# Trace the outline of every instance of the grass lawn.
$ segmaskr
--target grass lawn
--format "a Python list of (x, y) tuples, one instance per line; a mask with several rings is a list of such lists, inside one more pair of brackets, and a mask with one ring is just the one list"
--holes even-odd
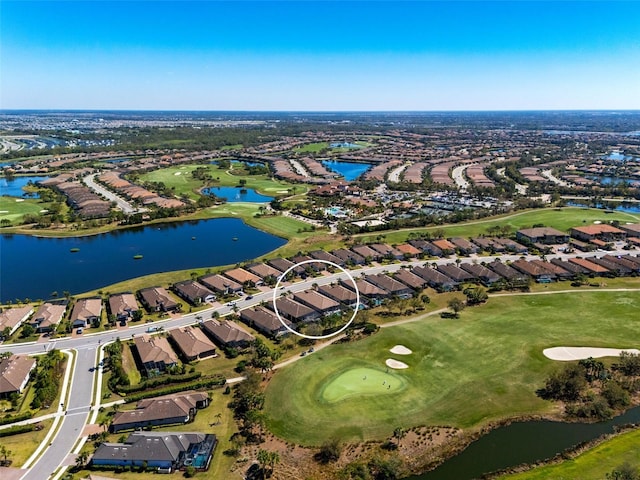
[[(386, 328), (369, 338), (354, 343), (333, 345), (276, 372), (266, 391), (265, 410), (269, 429), (284, 439), (306, 445), (317, 445), (330, 438), (336, 437), (346, 441), (380, 439), (390, 436), (394, 428), (421, 425), (447, 425), (465, 428), (477, 427), (489, 421), (512, 416), (553, 411), (555, 405), (537, 398), (534, 392), (559, 364), (542, 356), (543, 348), (560, 345), (616, 347), (634, 347), (629, 339), (638, 338), (640, 327), (637, 317), (640, 301), (639, 292), (584, 292), (577, 293), (493, 298), (485, 305), (465, 310), (459, 320), (447, 320), (432, 316), (410, 323)], [(408, 385), (400, 391), (382, 391), (379, 396), (348, 397), (331, 403), (323, 394), (329, 384), (343, 373), (363, 368), (386, 372), (385, 360), (393, 357), (409, 365), (409, 369), (393, 371)], [(405, 345), (413, 351), (412, 355), (396, 356), (388, 351), (396, 344)]]
[(514, 480), (571, 479), (592, 480), (601, 480), (609, 473), (621, 465), (627, 463), (636, 468), (640, 468), (640, 450), (638, 446), (640, 442), (640, 430), (635, 430), (617, 436), (583, 453), (575, 458), (558, 464), (539, 467), (520, 474), (504, 476), (499, 478)]
[(11, 221), (12, 225), (16, 225), (22, 221), (22, 217), (26, 214), (38, 215), (43, 210), (48, 208), (49, 203), (44, 203), (39, 199), (21, 199), (14, 197), (0, 196), (0, 220), (6, 219)]
[(35, 430), (30, 432), (0, 438), (0, 445), (4, 446), (13, 453), (7, 458), (13, 460), (12, 467), (21, 467), (26, 461), (35, 451), (38, 446), (44, 438), (52, 425), (54, 419), (49, 419), (41, 422), (44, 428), (38, 431)]
[(245, 188), (254, 189), (262, 194), (274, 196), (291, 194), (288, 190), (295, 187), (297, 193), (309, 191), (306, 185), (295, 185), (272, 179), (266, 175), (242, 175), (243, 170), (236, 167), (239, 175), (234, 175), (233, 170), (221, 170), (215, 165), (181, 165), (157, 170), (145, 173), (139, 176), (141, 181), (162, 182), (168, 187), (174, 189), (176, 195), (186, 195), (190, 198), (195, 200), (200, 196), (195, 192), (204, 185), (201, 181), (192, 177), (191, 172), (200, 167), (207, 167), (212, 177), (218, 180), (211, 186), (238, 186), (240, 178), (246, 180)]
[(298, 147), (294, 148), (294, 152), (299, 153), (316, 153), (329, 148), (329, 142), (317, 142), (308, 144)]
[(541, 224), (567, 232), (572, 227), (589, 225), (596, 221), (606, 222), (617, 220), (623, 223), (630, 222), (635, 223), (640, 222), (640, 214), (634, 214), (623, 212), (617, 212), (606, 214), (602, 209), (589, 209), (574, 207), (564, 207), (558, 210), (553, 208), (530, 210), (453, 225), (422, 227), (424, 228), (405, 229), (393, 232), (382, 232), (354, 235), (366, 241), (375, 241), (377, 236), (381, 234), (385, 236), (385, 243), (400, 243), (405, 241), (411, 232), (432, 232), (442, 230), (445, 237), (459, 236), (470, 237), (488, 233), (487, 229), (493, 226), (510, 226), (514, 232), (522, 228), (529, 228), (536, 224)]

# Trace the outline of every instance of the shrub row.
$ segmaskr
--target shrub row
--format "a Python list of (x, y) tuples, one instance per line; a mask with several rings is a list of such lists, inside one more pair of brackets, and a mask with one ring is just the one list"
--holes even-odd
[(31, 418), (34, 416), (34, 412), (30, 410), (27, 411), (21, 414), (13, 416), (8, 415), (2, 418), (0, 418), (0, 425), (3, 425), (17, 422), (26, 420)]
[(196, 379), (202, 376), (202, 372), (193, 372), (185, 374), (165, 376), (147, 380), (136, 385), (128, 385), (118, 386), (118, 391), (125, 394), (142, 391), (169, 384), (178, 383), (185, 383)]
[(0, 430), (0, 437), (4, 437), (29, 432), (35, 430), (35, 424), (28, 424), (26, 425), (19, 425)]
[(219, 375), (207, 377), (197, 382), (182, 384), (166, 388), (150, 391), (143, 392), (126, 397), (125, 403), (132, 403), (147, 398), (149, 398), (177, 393), (183, 391), (200, 389), (215, 386), (223, 386), (226, 382), (226, 377)]

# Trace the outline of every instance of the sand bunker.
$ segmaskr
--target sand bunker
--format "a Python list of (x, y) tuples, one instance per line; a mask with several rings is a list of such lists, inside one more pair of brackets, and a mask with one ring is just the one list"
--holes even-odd
[(0, 210), (0, 214), (7, 213), (9, 213), (9, 211), (4, 210)]
[(543, 350), (543, 354), (550, 359), (560, 361), (569, 361), (585, 359), (590, 357), (594, 358), (598, 358), (610, 356), (619, 356), (622, 351), (639, 355), (640, 351), (636, 349), (622, 349), (606, 348), (584, 347), (554, 347)]
[(394, 354), (401, 355), (408, 355), (412, 354), (412, 351), (408, 348), (402, 345), (395, 345), (394, 347), (390, 349), (390, 352)]
[(385, 363), (389, 367), (395, 369), (404, 369), (408, 368), (408, 365), (402, 362), (398, 361), (394, 359), (387, 359)]
[(175, 171), (174, 176), (178, 176), (182, 174), (182, 172), (176, 172)]

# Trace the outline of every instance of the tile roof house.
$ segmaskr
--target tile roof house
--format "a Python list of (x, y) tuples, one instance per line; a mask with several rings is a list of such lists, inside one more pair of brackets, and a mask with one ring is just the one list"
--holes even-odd
[(7, 398), (16, 393), (18, 394), (22, 393), (30, 377), (30, 373), (36, 367), (36, 360), (26, 355), (12, 355), (0, 360), (0, 398)]
[(537, 227), (533, 228), (517, 230), (516, 235), (517, 240), (524, 241), (530, 243), (538, 243), (547, 245), (556, 244), (563, 244), (569, 242), (569, 235), (556, 229), (548, 227)]
[(381, 260), (382, 256), (379, 252), (366, 245), (358, 245), (351, 247), (351, 250), (358, 255), (366, 260), (373, 261)]
[(170, 339), (174, 342), (180, 352), (187, 361), (191, 361), (216, 355), (215, 346), (203, 332), (200, 328), (194, 327), (185, 327), (171, 330), (169, 334)]
[(228, 320), (224, 320), (220, 321), (213, 319), (203, 322), (202, 327), (205, 332), (212, 337), (214, 341), (218, 342), (221, 346), (236, 348), (247, 348), (252, 341), (256, 338), (235, 322)]
[(411, 272), (410, 269), (402, 268), (394, 273), (394, 278), (399, 281), (416, 291), (424, 289), (427, 285), (427, 281), (421, 277)]
[(346, 249), (337, 249), (332, 251), (332, 254), (338, 258), (339, 258), (346, 264), (361, 265), (365, 263), (365, 258), (359, 255), (351, 250)]
[(267, 264), (261, 263), (256, 263), (251, 266), (247, 267), (247, 270), (264, 280), (270, 277), (274, 280), (278, 279), (282, 273), (275, 268)]
[(597, 224), (571, 228), (570, 233), (571, 237), (584, 241), (591, 241), (595, 239), (608, 242), (619, 240), (624, 240), (626, 237), (626, 232), (609, 224)]
[[(321, 313), (305, 305), (285, 297), (280, 297), (275, 302), (279, 314), (283, 317), (295, 323), (304, 322), (308, 322), (316, 320), (321, 317)], [(267, 308), (274, 309), (273, 302), (268, 302)]]
[(356, 293), (352, 290), (348, 289), (341, 285), (325, 285), (323, 286), (319, 286), (318, 291), (319, 293), (340, 303), (344, 305), (349, 308), (357, 308)]
[(438, 265), (437, 270), (455, 281), (460, 283), (469, 282), (474, 282), (478, 279), (471, 273), (467, 271), (462, 269), (454, 264), (446, 264), (444, 265)]
[(91, 464), (97, 466), (145, 466), (155, 468), (160, 468), (172, 471), (181, 469), (193, 463), (193, 451), (199, 456), (198, 469), (203, 470), (207, 469), (217, 442), (215, 435), (195, 432), (137, 432), (129, 435), (124, 443), (115, 443), (105, 442), (98, 447), (91, 458)]
[(404, 258), (414, 258), (418, 256), (423, 253), (423, 251), (408, 243), (404, 244), (396, 245), (396, 249), (403, 254)]
[(115, 412), (109, 431), (116, 433), (125, 430), (134, 430), (154, 426), (187, 423), (193, 420), (198, 409), (202, 409), (209, 405), (209, 395), (203, 391), (191, 393), (152, 398), (140, 400), (134, 410)]
[(608, 274), (610, 273), (608, 269), (600, 265), (594, 263), (587, 259), (577, 257), (575, 258), (569, 258), (568, 261), (574, 264), (578, 265), (584, 269), (586, 269), (589, 274), (597, 274), (595, 275), (604, 274)]
[[(283, 273), (293, 267), (295, 267), (295, 263), (294, 263), (289, 260), (282, 258), (275, 258), (267, 261), (267, 264), (278, 270)], [(302, 266), (294, 269), (288, 274), (292, 276), (299, 273), (304, 272), (304, 267)]]
[(477, 253), (478, 247), (465, 238), (459, 237), (454, 237), (449, 239), (450, 241), (456, 248), (461, 254), (466, 255)]
[(29, 305), (25, 305), (25, 306), (13, 308), (5, 308), (0, 313), (0, 336), (5, 329), (8, 329), (9, 335), (13, 334), (18, 329), (22, 323), (26, 321), (33, 312), (33, 308)]
[(186, 300), (193, 305), (200, 305), (204, 303), (215, 301), (216, 297), (214, 293), (205, 286), (193, 280), (187, 280), (178, 282), (173, 285), (173, 290), (182, 298)]
[(397, 297), (404, 298), (409, 298), (413, 295), (414, 291), (405, 284), (383, 273), (375, 275), (367, 275), (365, 278), (367, 282), (371, 283)]
[(383, 299), (390, 298), (391, 294), (387, 291), (361, 278), (360, 278), (355, 281), (356, 286), (355, 287), (351, 281), (340, 280), (340, 285), (350, 290), (355, 291), (357, 286), (361, 299), (361, 303), (373, 304), (377, 305), (381, 303)]
[(207, 275), (199, 278), (200, 282), (214, 292), (225, 295), (233, 293), (238, 293), (242, 291), (243, 287), (241, 284), (219, 274)]
[(101, 320), (102, 306), (102, 298), (86, 298), (84, 299), (79, 299), (74, 306), (71, 314), (70, 321), (73, 328), (90, 326), (92, 324), (99, 324)]
[(311, 308), (319, 312), (324, 316), (340, 313), (340, 303), (315, 291), (308, 291), (295, 293), (293, 298), (298, 302)]
[(108, 302), (109, 310), (112, 315), (114, 315), (117, 321), (129, 320), (129, 319), (133, 318), (133, 313), (139, 310), (139, 307), (133, 294), (129, 293), (118, 293), (110, 296)]
[[(289, 331), (272, 311), (260, 306), (253, 308), (245, 309), (240, 312), (240, 316), (241, 320), (251, 327), (254, 328), (264, 334), (277, 338), (283, 335), (290, 333)], [(290, 327), (294, 325), (288, 320), (283, 318), (284, 322)]]
[(148, 287), (150, 288), (141, 289), (138, 293), (143, 304), (147, 309), (149, 311), (173, 311), (177, 310), (179, 306), (177, 302), (171, 298), (168, 292), (162, 287)]
[(439, 249), (441, 250), (443, 255), (449, 255), (454, 253), (456, 249), (455, 245), (449, 241), (445, 239), (440, 239), (436, 240), (433, 240), (431, 243)]
[(511, 266), (496, 259), (496, 260), (487, 264), (487, 267), (497, 273), (508, 281), (514, 283), (521, 283), (526, 282), (530, 279), (529, 275), (523, 273), (511, 267)]
[(263, 284), (262, 279), (258, 276), (248, 271), (241, 268), (237, 268), (223, 272), (224, 276), (238, 283), (244, 285), (257, 286)]
[(468, 272), (476, 278), (479, 279), (482, 284), (486, 286), (489, 286), (501, 280), (502, 278), (499, 274), (480, 264), (468, 263), (462, 263), (459, 267)]
[(435, 269), (423, 266), (416, 266), (410, 271), (426, 280), (429, 286), (439, 291), (450, 291), (456, 288), (459, 283)]
[(62, 320), (64, 317), (66, 309), (66, 305), (62, 304), (54, 304), (46, 302), (39, 306), (36, 312), (30, 320), (30, 324), (35, 328), (37, 333), (48, 332), (53, 331)]
[(178, 359), (166, 338), (157, 336), (152, 337), (148, 335), (144, 334), (134, 338), (134, 342), (140, 363), (147, 372), (151, 372), (164, 371), (178, 363)]
[(330, 262), (340, 266), (344, 266), (345, 262), (344, 260), (330, 253), (323, 250), (317, 250), (309, 253), (309, 256), (317, 260), (321, 260)]

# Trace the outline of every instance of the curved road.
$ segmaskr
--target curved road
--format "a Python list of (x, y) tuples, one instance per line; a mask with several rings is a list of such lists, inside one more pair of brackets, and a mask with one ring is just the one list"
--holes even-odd
[[(98, 347), (119, 338), (125, 340), (146, 332), (149, 323), (130, 327), (126, 331), (116, 330), (84, 335), (73, 338), (69, 337), (51, 340), (47, 343), (39, 343), (0, 345), (0, 353), (10, 351), (16, 354), (36, 354), (55, 349), (76, 350), (76, 359), (71, 377), (71, 388), (65, 416), (55, 436), (43, 453), (31, 467), (23, 474), (23, 480), (43, 480), (49, 478), (65, 461), (77, 441), (83, 437), (83, 429), (87, 422), (91, 409), (97, 409), (100, 405), (94, 405), (93, 381), (95, 374), (100, 375), (99, 369), (94, 373), (89, 372), (89, 368), (96, 365)], [(223, 316), (232, 312), (232, 306), (225, 305), (187, 314), (181, 317), (153, 322), (154, 327), (162, 326), (166, 330), (193, 324), (199, 321), (196, 317), (209, 318), (214, 311)], [(392, 273), (404, 267), (451, 263), (455, 258), (446, 258), (430, 261), (409, 261), (393, 264), (366, 267), (349, 271), (355, 279), (365, 274)], [(326, 285), (349, 277), (343, 272), (310, 279), (281, 287), (279, 295), (288, 292), (297, 292), (309, 289), (313, 284)], [(250, 301), (244, 297), (238, 300), (238, 307), (242, 309), (257, 305), (264, 301), (269, 302), (273, 297), (273, 290), (255, 294)], [(564, 259), (585, 255), (581, 253), (563, 254), (547, 255), (547, 259), (558, 258)], [(498, 258), (504, 261), (520, 259), (523, 255), (504, 255), (497, 257), (488, 257), (492, 260)], [(627, 253), (627, 251), (597, 252), (594, 256)], [(469, 263), (486, 257), (462, 257), (463, 262)], [(282, 366), (291, 363), (299, 357), (295, 357), (282, 362)], [(539, 257), (529, 255), (530, 259)], [(329, 345), (330, 341), (321, 345)], [(232, 379), (238, 381), (242, 379)]]

